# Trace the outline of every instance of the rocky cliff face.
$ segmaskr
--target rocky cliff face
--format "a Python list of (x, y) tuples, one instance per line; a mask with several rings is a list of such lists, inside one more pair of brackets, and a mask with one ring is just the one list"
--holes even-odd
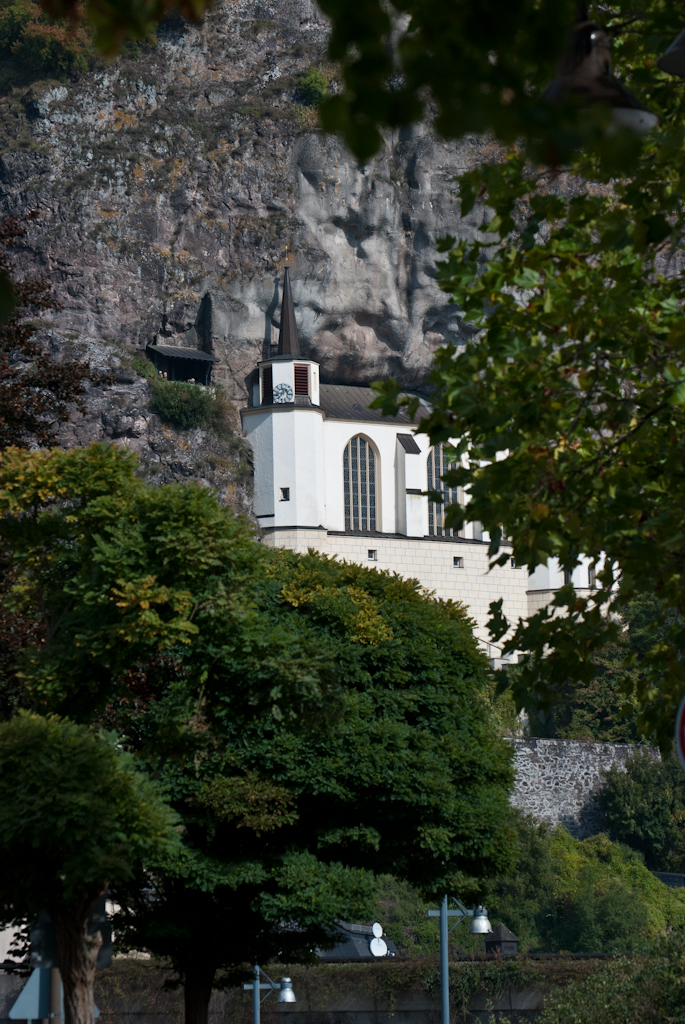
[(317, 132), (314, 111), (298, 102), (298, 75), (325, 60), (326, 25), (310, 0), (220, 0), (200, 29), (173, 20), (160, 27), (156, 45), (98, 68), (73, 84), (40, 83), (0, 100), (0, 199), (4, 213), (40, 211), (18, 260), (23, 270), (49, 276), (62, 307), (45, 326), (44, 337), (56, 353), (86, 351), (94, 365), (119, 367), (119, 391), (93, 394), (92, 414), (64, 436), (64, 443), (119, 436), (153, 457), (151, 445), (161, 430), (146, 410), (146, 384), (131, 371), (132, 356), (156, 336), (167, 344), (198, 345), (218, 357), (215, 374), (237, 407), (247, 401), (249, 376), (276, 338), (271, 319), (278, 317), (279, 286), (286, 249), (291, 255), (293, 288), (303, 353), (321, 361), (323, 381), (366, 383), (392, 372), (411, 388), (422, 387), (435, 345), (460, 336), (459, 315), (435, 285), (435, 238), (445, 233), (462, 234), (474, 228), (459, 218), (454, 177), (479, 157), (479, 143), (443, 144), (418, 129), (392, 134), (379, 158), (362, 168), (337, 139)]

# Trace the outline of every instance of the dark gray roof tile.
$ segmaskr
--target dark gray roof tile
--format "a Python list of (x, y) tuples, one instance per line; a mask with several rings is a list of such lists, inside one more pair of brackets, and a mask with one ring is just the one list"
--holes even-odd
[[(361, 386), (320, 384), (320, 407), (324, 410), (326, 417), (331, 419), (410, 424), (412, 420), (402, 411), (395, 417), (384, 417), (379, 410), (368, 407), (378, 395), (370, 388)], [(428, 415), (429, 410), (428, 403), (423, 398), (416, 417), (420, 419)]]
[(396, 436), (406, 453), (413, 454), (420, 454), (421, 450), (418, 445), (413, 435), (409, 434), (399, 433)]

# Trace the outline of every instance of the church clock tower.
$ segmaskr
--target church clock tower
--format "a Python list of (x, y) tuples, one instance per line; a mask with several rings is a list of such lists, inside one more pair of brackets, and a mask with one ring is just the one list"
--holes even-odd
[(242, 410), (244, 432), (253, 445), (255, 459), (254, 500), (255, 514), (261, 525), (269, 528), (320, 527), (326, 522), (324, 487), (323, 414), (320, 403), (319, 363), (301, 357), (288, 266), (285, 267), (278, 354), (259, 363), (259, 381), (254, 385), (251, 408)]

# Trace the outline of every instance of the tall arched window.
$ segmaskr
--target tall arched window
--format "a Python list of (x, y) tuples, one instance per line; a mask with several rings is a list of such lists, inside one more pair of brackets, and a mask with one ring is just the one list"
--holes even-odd
[(433, 536), (464, 536), (464, 530), (455, 530), (444, 526), (446, 506), (455, 503), (463, 504), (462, 488), (448, 487), (441, 478), (456, 463), (447, 461), (446, 446), (440, 444), (432, 448), (427, 458), (427, 490), (442, 493), (442, 503), (437, 503), (429, 500), (428, 505), (429, 518), (428, 533)]
[(377, 458), (371, 445), (363, 436), (357, 435), (350, 440), (344, 449), (343, 462), (345, 531), (376, 531), (377, 494), (376, 489)]

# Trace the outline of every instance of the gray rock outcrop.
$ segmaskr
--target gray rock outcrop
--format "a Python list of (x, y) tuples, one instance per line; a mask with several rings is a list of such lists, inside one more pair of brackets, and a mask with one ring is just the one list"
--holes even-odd
[[(422, 388), (435, 346), (463, 335), (460, 316), (435, 283), (436, 236), (474, 232), (476, 217), (459, 221), (456, 176), (481, 156), (482, 142), (442, 143), (418, 128), (388, 135), (383, 154), (362, 168), (338, 139), (318, 132), (314, 110), (298, 103), (298, 75), (325, 61), (327, 27), (311, 0), (223, 0), (198, 29), (173, 20), (160, 26), (156, 46), (97, 68), (76, 82), (35, 84), (0, 100), (0, 204), (5, 214), (39, 211), (18, 257), (20, 271), (47, 275), (62, 306), (45, 324), (44, 339), (56, 354), (82, 352), (96, 365), (130, 369), (132, 355), (153, 340), (205, 348), (219, 358), (214, 375), (237, 405), (246, 402), (250, 372), (274, 340), (284, 255), (291, 254), (293, 288), (303, 353), (321, 360), (323, 380), (365, 383), (393, 373), (411, 388)], [(149, 433), (138, 393), (132, 390), (130, 408), (89, 421), (88, 436), (141, 438)], [(80, 443), (85, 430), (76, 428), (63, 443)]]

